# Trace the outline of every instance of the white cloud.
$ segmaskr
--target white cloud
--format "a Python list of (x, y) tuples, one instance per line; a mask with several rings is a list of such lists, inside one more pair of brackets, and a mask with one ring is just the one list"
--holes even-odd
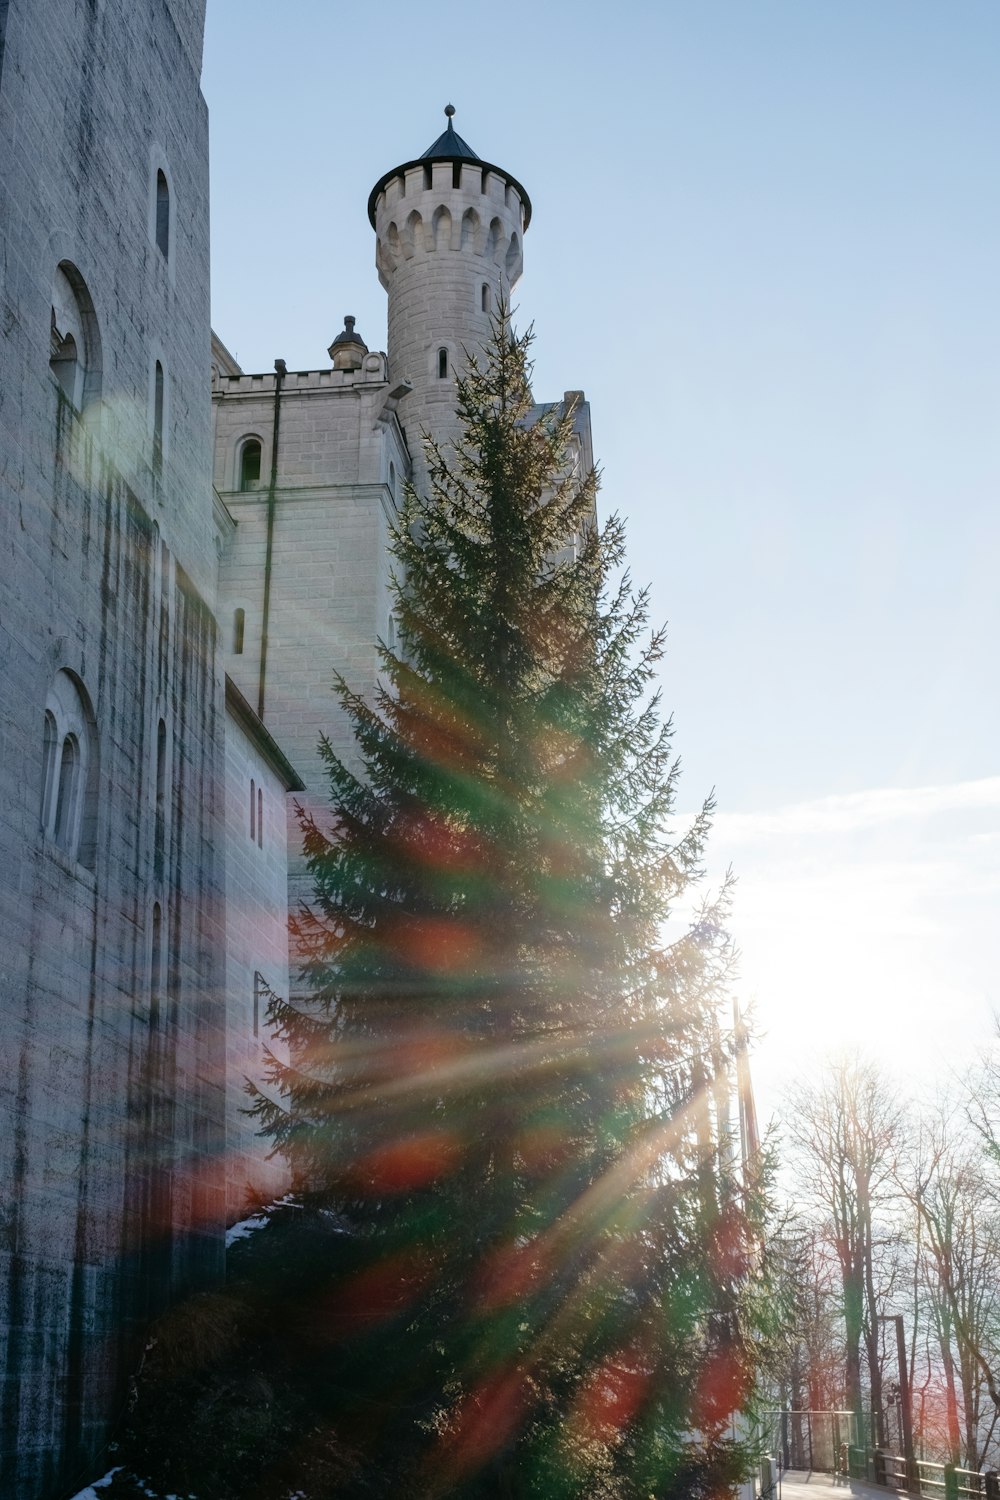
[(743, 813), (718, 813), (715, 822), (716, 837), (729, 844), (770, 836), (800, 836), (806, 834), (846, 833), (888, 823), (922, 821), (942, 814), (975, 811), (1000, 811), (1000, 776), (966, 782), (911, 788), (881, 788), (827, 797), (785, 806), (772, 811)]

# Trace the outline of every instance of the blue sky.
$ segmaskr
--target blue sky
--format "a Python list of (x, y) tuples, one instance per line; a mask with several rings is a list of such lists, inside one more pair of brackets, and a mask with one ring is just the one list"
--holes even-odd
[(364, 205), (382, 172), (422, 151), (440, 131), (446, 101), (471, 147), (519, 177), (533, 199), (518, 320), (536, 324), (536, 392), (542, 400), (582, 387), (592, 402), (595, 448), (604, 472), (603, 508), (627, 515), (635, 578), (652, 584), (654, 614), (671, 622), (664, 699), (675, 712), (689, 806), (715, 786), (721, 808), (713, 864), (733, 862), (741, 879), (734, 925), (744, 950), (742, 993), (758, 996), (761, 1084), (777, 1098), (788, 1061), (856, 1040), (929, 1075), (930, 1057), (964, 1067), (982, 1046), (1000, 995), (998, 708), (1000, 406), (1000, 6), (989, 0), (666, 0), (656, 4), (383, 4), (348, 9), (325, 0), (210, 0), (204, 81), (213, 141), (214, 325), (247, 369), (317, 367), (348, 311), (371, 347), (385, 347), (385, 305)]

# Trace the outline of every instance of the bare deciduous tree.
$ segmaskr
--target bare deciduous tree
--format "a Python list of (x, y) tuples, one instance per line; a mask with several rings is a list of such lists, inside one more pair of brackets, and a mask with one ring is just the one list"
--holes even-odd
[[(845, 1337), (845, 1385), (847, 1400), (856, 1415), (859, 1438), (868, 1430), (876, 1442), (884, 1441), (881, 1426), (883, 1408), (878, 1319), (883, 1308), (885, 1288), (877, 1271), (879, 1255), (878, 1206), (893, 1194), (902, 1129), (901, 1107), (875, 1066), (856, 1056), (836, 1062), (819, 1088), (800, 1088), (794, 1096), (789, 1133), (800, 1157), (802, 1198), (812, 1202), (836, 1255), (842, 1293)], [(863, 1352), (870, 1382), (870, 1428), (865, 1422), (862, 1369)]]

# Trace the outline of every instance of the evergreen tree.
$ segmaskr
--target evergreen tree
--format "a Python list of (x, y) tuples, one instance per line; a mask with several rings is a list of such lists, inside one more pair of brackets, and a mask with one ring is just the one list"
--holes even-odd
[(371, 1455), (367, 1494), (391, 1473), (393, 1495), (656, 1497), (722, 1494), (746, 1457), (726, 1436), (730, 1414), (749, 1400), (760, 1339), (753, 1268), (760, 1205), (721, 1172), (702, 1127), (716, 1013), (730, 958), (719, 898), (670, 946), (663, 925), (700, 876), (710, 805), (678, 836), (671, 829), (679, 767), (650, 684), (663, 636), (646, 637), (646, 598), (621, 579), (623, 528), (593, 519), (597, 479), (571, 462), (572, 410), (533, 408), (527, 336), (516, 337), (502, 308), (488, 348), (456, 385), (463, 437), (454, 454), (428, 444), (429, 494), (408, 490), (393, 538), (398, 649), (382, 651), (383, 686), (372, 703), (338, 685), (357, 740), (359, 771), (322, 746), (332, 794), (332, 826), (303, 820), (316, 900), (295, 924), (310, 999), (275, 1005), (271, 1020), (290, 1045), (292, 1065), (270, 1064), (282, 1103), (259, 1096), (255, 1108), (309, 1198), (341, 1214), (350, 1231), (348, 1266), (316, 1314), (330, 1348), (318, 1374), (359, 1449)]

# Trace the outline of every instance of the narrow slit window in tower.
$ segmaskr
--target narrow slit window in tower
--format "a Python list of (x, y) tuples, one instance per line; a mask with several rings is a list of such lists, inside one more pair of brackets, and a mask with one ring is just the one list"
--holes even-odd
[(263, 843), (263, 818), (262, 789), (258, 787), (257, 794), (257, 839), (258, 847), (262, 849)]
[(154, 902), (152, 912), (151, 956), (150, 969), (150, 1019), (154, 1025), (159, 1015), (162, 981), (162, 954), (163, 950), (162, 919), (162, 910), (159, 902)]
[(432, 167), (430, 163), (426, 163), (423, 168), (423, 184), (425, 189), (431, 189), (433, 180), (432, 171)]
[(170, 206), (169, 189), (164, 172), (160, 168), (157, 173), (156, 192), (156, 243), (164, 258), (168, 258), (169, 250), (170, 218)]
[(162, 878), (166, 843), (166, 761), (167, 735), (165, 722), (162, 718), (158, 720), (156, 756), (154, 845), (154, 869), (157, 878)]
[(251, 841), (255, 841), (256, 837), (256, 785), (254, 779), (251, 779), (250, 786), (250, 833)]
[(245, 620), (245, 612), (244, 608), (237, 608), (234, 614), (234, 641), (233, 646), (234, 654), (243, 654), (244, 648)]
[(438, 350), (437, 365), (438, 379), (446, 379), (448, 375), (448, 350), (443, 347)]
[(152, 459), (154, 473), (158, 476), (162, 473), (163, 455), (164, 395), (164, 373), (162, 364), (158, 359), (155, 364), (154, 393), (153, 453)]
[(461, 185), (461, 162), (455, 161), (452, 165), (452, 183), (453, 189), (460, 189)]
[(484, 313), (489, 311), (489, 287), (487, 283), (483, 283), (481, 289), (481, 309)]

